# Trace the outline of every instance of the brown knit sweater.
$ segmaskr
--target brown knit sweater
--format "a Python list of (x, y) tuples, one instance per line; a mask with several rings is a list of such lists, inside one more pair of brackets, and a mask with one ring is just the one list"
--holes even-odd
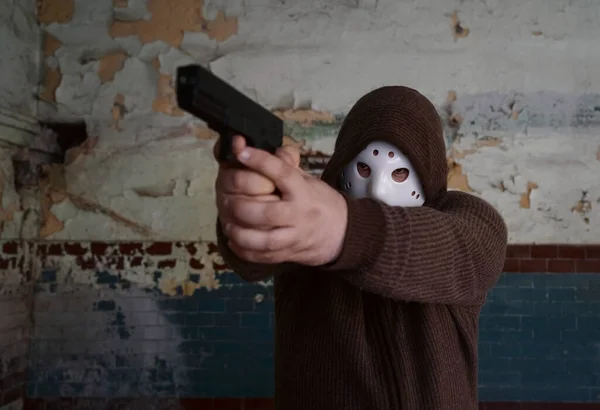
[(243, 262), (228, 249), (221, 230), (217, 229), (221, 251), (226, 261), (244, 280), (255, 281), (274, 275), (276, 312), (275, 401), (277, 410), (477, 410), (477, 353), (479, 312), (488, 291), (495, 283), (503, 267), (507, 238), (506, 226), (498, 213), (484, 201), (466, 193), (447, 191), (447, 166), (441, 122), (432, 104), (418, 92), (405, 87), (382, 87), (362, 97), (348, 114), (337, 139), (334, 154), (321, 178), (337, 189), (340, 170), (372, 140), (385, 140), (395, 145), (409, 157), (423, 184), (427, 200), (424, 206), (411, 208), (390, 207), (370, 199), (348, 199), (348, 227), (341, 257), (331, 265), (317, 268), (288, 264), (262, 265)]

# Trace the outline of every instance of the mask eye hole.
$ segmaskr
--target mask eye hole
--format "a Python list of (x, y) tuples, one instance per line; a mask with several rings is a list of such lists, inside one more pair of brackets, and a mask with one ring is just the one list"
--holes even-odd
[(359, 175), (363, 178), (367, 178), (370, 176), (371, 172), (371, 171), (370, 167), (366, 164), (362, 162), (358, 162), (357, 165), (357, 171)]
[(359, 175), (364, 178), (369, 178), (371, 175), (371, 169), (368, 165), (363, 162), (359, 162), (356, 166), (356, 170), (358, 171), (358, 175)]
[(409, 170), (406, 168), (401, 168), (394, 170), (392, 173), (392, 178), (395, 182), (399, 183), (403, 182), (408, 178), (409, 174)]

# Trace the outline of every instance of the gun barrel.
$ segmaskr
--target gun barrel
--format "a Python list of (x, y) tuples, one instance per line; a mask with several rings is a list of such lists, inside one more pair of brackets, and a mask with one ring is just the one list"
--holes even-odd
[[(268, 110), (252, 100), (206, 69), (199, 65), (192, 64), (184, 66), (178, 68), (176, 91), (178, 104), (181, 109), (203, 120), (216, 131), (242, 135), (246, 138), (248, 145), (273, 152), (283, 143), (283, 121)], [(227, 148), (222, 145), (223, 150)]]

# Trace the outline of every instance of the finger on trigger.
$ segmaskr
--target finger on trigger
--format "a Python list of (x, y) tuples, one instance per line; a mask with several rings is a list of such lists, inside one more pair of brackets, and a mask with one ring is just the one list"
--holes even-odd
[(232, 151), (235, 156), (237, 156), (240, 152), (246, 148), (246, 141), (244, 137), (240, 135), (237, 135), (233, 137), (232, 142)]
[(304, 180), (304, 175), (299, 169), (291, 165), (279, 157), (262, 150), (248, 147), (238, 155), (238, 160), (248, 168), (263, 175), (273, 181), (282, 193), (294, 193), (302, 184)]
[(297, 147), (291, 146), (284, 146), (279, 148), (278, 148), (275, 155), (279, 157), (287, 163), (295, 167), (299, 167), (300, 163), (300, 152)]

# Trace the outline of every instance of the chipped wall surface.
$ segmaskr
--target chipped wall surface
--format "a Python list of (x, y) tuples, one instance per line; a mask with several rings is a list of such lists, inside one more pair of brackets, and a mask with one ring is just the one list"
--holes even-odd
[(36, 256), (31, 261), (35, 269), (35, 301), (32, 308), (33, 328), (27, 397), (86, 397), (109, 398), (120, 397), (139, 398), (139, 408), (147, 409), (160, 408), (147, 401), (156, 396), (169, 397), (266, 397), (272, 395), (273, 367), (273, 300), (271, 283), (247, 284), (225, 268), (214, 243), (108, 243), (102, 242), (26, 243), (6, 242), (0, 256), (0, 266), (17, 266), (22, 252)]
[(31, 329), (30, 313), (33, 298), (31, 282), (29, 253), (15, 242), (7, 243), (0, 242), (0, 313), (0, 359), (0, 407), (5, 406), (14, 409), (20, 408), (26, 386), (26, 372), (28, 364), (29, 345)]
[(45, 0), (39, 18), (44, 27), (44, 76), (39, 109), (43, 117), (57, 119), (86, 118), (91, 141), (73, 153), (46, 192), (44, 238), (86, 240), (116, 239), (214, 240), (215, 209), (213, 187), (216, 170), (211, 151), (215, 135), (176, 107), (172, 80), (177, 66), (197, 61), (286, 119), (289, 141), (304, 147), (303, 166), (318, 174), (326, 162), (341, 120), (355, 100), (369, 90), (388, 83), (413, 86), (433, 100), (445, 121), (450, 187), (481, 196), (496, 206), (507, 220), (511, 242), (597, 242), (600, 238), (600, 184), (595, 176), (599, 173), (600, 91), (600, 51), (595, 45), (600, 5), (590, 2), (569, 6), (557, 0), (482, 2), (468, 5), (434, 0), (420, 4), (382, 0), (374, 3), (326, 0), (298, 2), (186, 1), (149, 0), (109, 1), (71, 0), (72, 8), (59, 8), (57, 1)]
[(34, 114), (34, 102), (39, 80), (39, 66), (41, 38), (41, 32), (35, 18), (36, 0), (1, 0), (0, 5), (0, 69), (0, 108), (10, 109), (21, 114)]
[[(18, 266), (22, 254), (37, 256), (29, 259), (35, 267), (35, 299), (32, 307), (33, 327), (27, 398), (52, 398), (66, 401), (73, 397), (103, 400), (126, 398), (135, 403), (125, 407), (145, 410), (179, 408), (158, 405), (157, 398), (240, 397), (272, 397), (274, 390), (273, 359), (273, 330), (274, 308), (272, 283), (246, 283), (223, 266), (213, 243), (184, 242), (122, 242), (118, 244), (104, 242), (4, 242), (0, 248), (0, 266)], [(596, 382), (599, 357), (600, 246), (528, 246), (509, 246), (504, 273), (490, 294), (481, 312), (479, 347), (479, 394), (481, 401), (599, 402), (600, 390)], [(119, 408), (115, 402), (71, 408)]]

